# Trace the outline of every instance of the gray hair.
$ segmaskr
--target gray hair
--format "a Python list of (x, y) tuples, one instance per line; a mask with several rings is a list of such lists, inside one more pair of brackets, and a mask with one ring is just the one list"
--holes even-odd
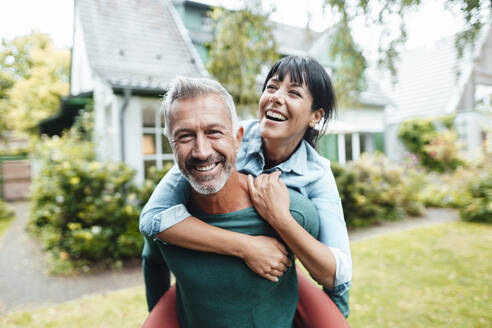
[(227, 106), (232, 124), (234, 137), (239, 127), (238, 120), (234, 103), (232, 97), (222, 85), (217, 81), (205, 78), (198, 78), (178, 76), (170, 83), (169, 89), (164, 98), (161, 106), (161, 110), (164, 114), (164, 122), (165, 120), (164, 133), (171, 142), (170, 119), (170, 115), (172, 104), (179, 99), (188, 99), (193, 98), (199, 95), (210, 94), (210, 93), (215, 94), (223, 100)]

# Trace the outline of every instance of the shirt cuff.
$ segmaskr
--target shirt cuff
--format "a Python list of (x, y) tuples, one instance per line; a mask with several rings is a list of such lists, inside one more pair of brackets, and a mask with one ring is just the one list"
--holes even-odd
[(178, 204), (167, 209), (158, 214), (160, 217), (158, 231), (153, 234), (157, 234), (171, 227), (187, 218), (191, 216), (186, 207), (182, 204)]
[(337, 248), (329, 247), (333, 254), (335, 258), (336, 262), (336, 273), (335, 277), (334, 286), (332, 293), (336, 295), (340, 295), (346, 292), (350, 288), (350, 284), (352, 277), (352, 268), (351, 261), (347, 257), (341, 250)]

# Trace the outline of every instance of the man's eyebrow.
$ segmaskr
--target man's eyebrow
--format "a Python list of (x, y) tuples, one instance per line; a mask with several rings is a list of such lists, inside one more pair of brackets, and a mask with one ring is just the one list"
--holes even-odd
[(214, 124), (207, 125), (206, 128), (209, 129), (219, 128), (224, 129), (228, 129), (228, 127), (222, 124), (218, 123), (212, 123)]

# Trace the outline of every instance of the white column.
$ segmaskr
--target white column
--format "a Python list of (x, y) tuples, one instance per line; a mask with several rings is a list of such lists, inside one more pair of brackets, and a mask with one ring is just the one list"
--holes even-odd
[(121, 105), (123, 102), (120, 96), (117, 96), (111, 107), (111, 156), (113, 161), (117, 162), (121, 161), (121, 142), (120, 137), (121, 139), (120, 132), (120, 116), (122, 115), (121, 110)]
[(353, 133), (352, 136), (352, 160), (354, 161), (358, 161), (360, 157), (360, 137), (359, 133)]
[(337, 135), (338, 149), (338, 162), (341, 164), (345, 164), (346, 162), (345, 140), (345, 138), (344, 134), (339, 134)]
[(157, 169), (162, 169), (162, 127), (160, 111), (158, 107), (155, 110), (155, 127), (156, 149), (156, 165)]

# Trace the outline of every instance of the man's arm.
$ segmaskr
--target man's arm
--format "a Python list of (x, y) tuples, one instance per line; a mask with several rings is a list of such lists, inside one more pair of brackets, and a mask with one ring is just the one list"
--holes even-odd
[(144, 246), (142, 253), (142, 262), (148, 310), (150, 312), (162, 296), (170, 287), (170, 272), (165, 262), (155, 241), (151, 240), (149, 237), (145, 237)]

